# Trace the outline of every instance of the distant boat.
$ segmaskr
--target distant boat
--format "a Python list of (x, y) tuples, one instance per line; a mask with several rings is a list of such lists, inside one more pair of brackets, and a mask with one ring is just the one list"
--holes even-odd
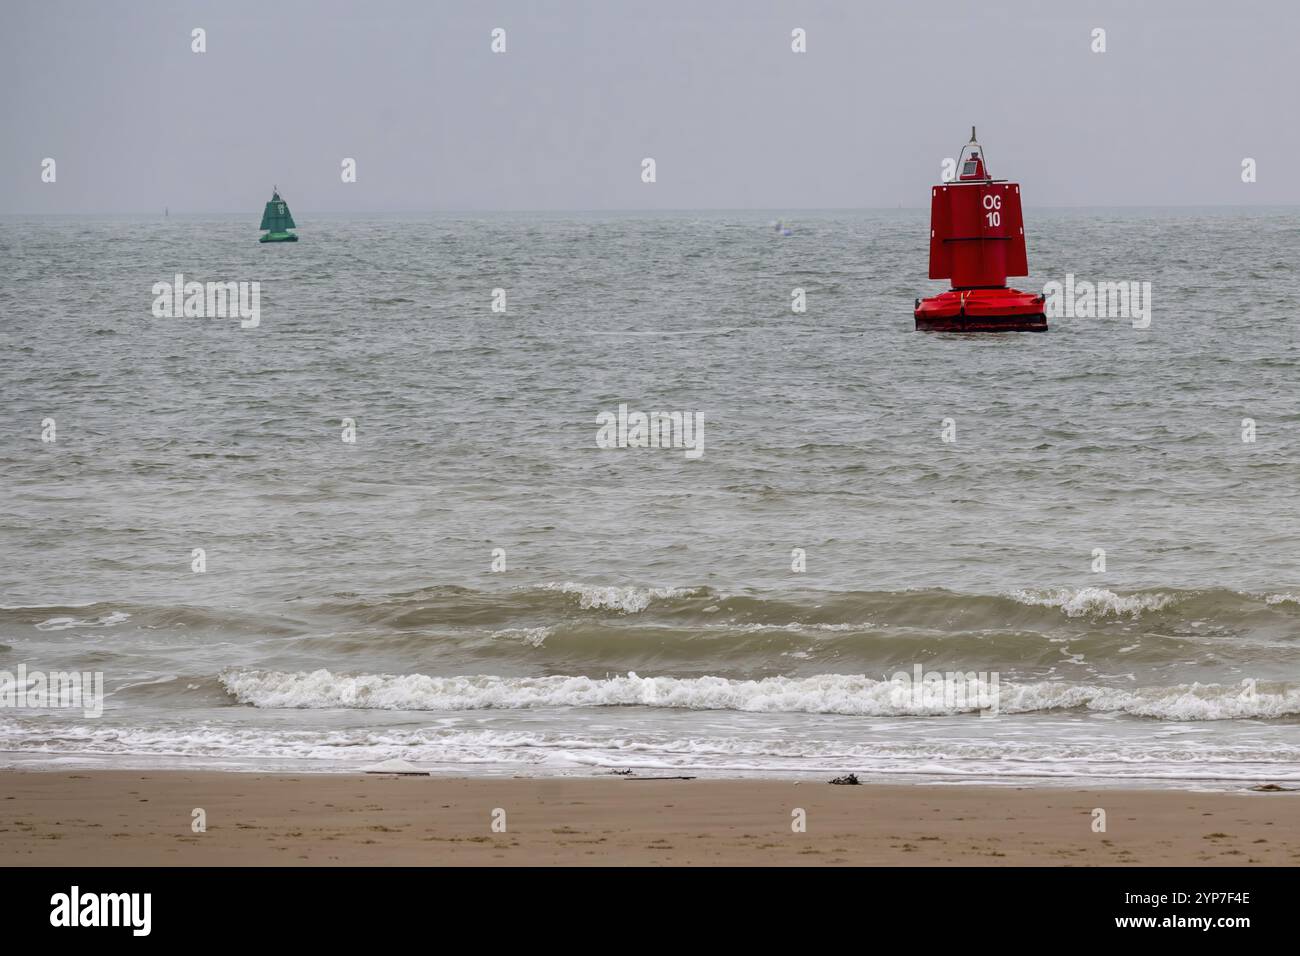
[(278, 187), (273, 187), (273, 197), (266, 204), (261, 224), (259, 228), (268, 232), (260, 238), (259, 242), (298, 242), (298, 236), (288, 231), (296, 226), (288, 207), (278, 194)]

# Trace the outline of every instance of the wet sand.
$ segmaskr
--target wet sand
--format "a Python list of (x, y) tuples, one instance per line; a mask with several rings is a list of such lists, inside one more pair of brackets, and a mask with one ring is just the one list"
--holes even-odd
[[(471, 778), (264, 774), (168, 771), (0, 772), (0, 865), (711, 865), (1295, 865), (1300, 862), (1300, 793), (1150, 791), (912, 785), (835, 786), (809, 781), (648, 779), (644, 777), (545, 778)], [(1106, 811), (1106, 832), (1093, 832), (1094, 808)], [(195, 808), (205, 811), (206, 832), (192, 830)], [(800, 808), (806, 816), (806, 832), (791, 829)], [(493, 831), (494, 811), (504, 811), (504, 832)]]

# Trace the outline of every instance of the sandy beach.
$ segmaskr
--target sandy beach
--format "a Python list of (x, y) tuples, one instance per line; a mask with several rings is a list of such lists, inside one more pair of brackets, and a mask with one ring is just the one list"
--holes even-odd
[[(0, 865), (760, 865), (1296, 865), (1300, 860), (1300, 792), (1198, 792), (909, 785), (834, 786), (811, 781), (651, 779), (647, 777), (547, 778), (476, 778), (123, 771), (33, 772), (0, 772)], [(1106, 832), (1093, 832), (1094, 809), (1105, 810)], [(204, 812), (206, 832), (194, 832), (195, 810)], [(807, 820), (804, 833), (791, 828), (800, 809)]]

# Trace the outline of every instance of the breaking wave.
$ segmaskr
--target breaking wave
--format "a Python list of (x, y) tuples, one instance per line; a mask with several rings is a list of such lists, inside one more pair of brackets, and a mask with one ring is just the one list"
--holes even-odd
[(1292, 633), (1300, 632), (1300, 600), (1291, 588), (1255, 594), (1225, 589), (1150, 589), (1124, 593), (1095, 586), (1028, 588), (993, 594), (973, 594), (935, 588), (894, 591), (745, 590), (723, 593), (706, 586), (653, 586), (565, 581), (512, 589), (486, 590), (437, 585), (409, 592), (369, 595), (337, 594), (266, 613), (222, 607), (172, 606), (97, 603), (60, 606), (0, 606), (0, 625), (25, 626), (45, 631), (111, 627), (130, 620), (132, 627), (153, 629), (179, 627), (287, 634), (296, 632), (298, 620), (323, 618), (337, 631), (355, 625), (398, 632), (440, 627), (474, 627), (492, 631), (550, 626), (561, 622), (638, 620), (687, 627), (725, 623), (737, 629), (801, 628), (832, 632), (874, 627), (912, 627), (950, 633), (989, 629), (1076, 627), (1080, 624), (1121, 627), (1139, 619), (1171, 625), (1194, 622), (1233, 628), (1243, 624), (1282, 625)]
[(1300, 619), (1300, 600), (1284, 589), (1258, 594), (1225, 589), (1151, 589), (1123, 592), (1093, 586), (1027, 588), (992, 594), (973, 594), (934, 588), (893, 591), (792, 589), (721, 592), (706, 586), (656, 586), (565, 581), (512, 589), (487, 590), (442, 586), (395, 594), (334, 596), (314, 609), (365, 624), (407, 629), (441, 625), (475, 625), (498, 630), (510, 627), (549, 625), (564, 619), (641, 619), (694, 625), (724, 620), (739, 626), (823, 625), (848, 629), (868, 620), (878, 626), (933, 627), (949, 631), (988, 628), (1044, 627), (1075, 622), (1120, 626), (1142, 618), (1171, 623), (1195, 621), (1234, 627), (1249, 617), (1294, 626)]
[(832, 674), (801, 678), (775, 677), (753, 680), (732, 680), (720, 677), (642, 677), (634, 673), (616, 677), (555, 676), (510, 678), (497, 676), (345, 675), (322, 670), (307, 672), (236, 670), (220, 674), (221, 685), (238, 702), (260, 708), (361, 709), (416, 711), (631, 706), (693, 710), (727, 710), (767, 713), (810, 713), (861, 716), (942, 716), (982, 712), (1021, 713), (1075, 709), (1178, 721), (1281, 718), (1300, 714), (1300, 688), (1284, 684), (1249, 686), (1199, 683), (1126, 689), (1059, 682), (1008, 683), (982, 677), (947, 694), (922, 694), (914, 682)]
[(1010, 597), (1024, 605), (1058, 608), (1068, 617), (1094, 617), (1098, 618), (1128, 616), (1137, 617), (1144, 611), (1163, 610), (1176, 600), (1175, 595), (1164, 593), (1141, 593), (1129, 596), (1122, 596), (1109, 590), (1095, 587), (1087, 587), (1076, 590), (1060, 589), (1049, 591), (1016, 591)]
[(681, 588), (648, 588), (605, 586), (596, 586), (567, 582), (563, 584), (550, 584), (545, 588), (576, 597), (581, 608), (614, 610), (626, 614), (635, 614), (645, 610), (653, 600), (695, 597), (707, 592), (703, 589)]

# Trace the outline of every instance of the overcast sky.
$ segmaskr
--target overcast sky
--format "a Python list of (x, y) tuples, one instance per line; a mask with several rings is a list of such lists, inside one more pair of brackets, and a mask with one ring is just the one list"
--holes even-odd
[[(1027, 205), (1300, 204), (1300, 108), (1300, 4), (1292, 1), (1014, 2), (1010, 0), (542, 0), (372, 0), (341, 2), (266, 0), (2, 0), (0, 21), (0, 213), (258, 212), (276, 182), (296, 212), (356, 211), (923, 207), (944, 157), (955, 155), (976, 123), (994, 175), (1023, 182)], [(791, 52), (791, 30), (807, 30), (807, 53)], [(641, 182), (642, 158), (656, 159), (657, 183)], [(190, 52), (194, 27), (206, 29), (207, 53)], [(357, 160), (357, 183), (339, 178), (345, 156)], [(1257, 160), (1258, 182), (1240, 181), (1245, 157)], [(41, 162), (56, 159), (57, 182), (41, 183)], [(505, 29), (507, 53), (491, 52), (491, 31)], [(1091, 51), (1096, 27), (1106, 29), (1106, 53)]]

